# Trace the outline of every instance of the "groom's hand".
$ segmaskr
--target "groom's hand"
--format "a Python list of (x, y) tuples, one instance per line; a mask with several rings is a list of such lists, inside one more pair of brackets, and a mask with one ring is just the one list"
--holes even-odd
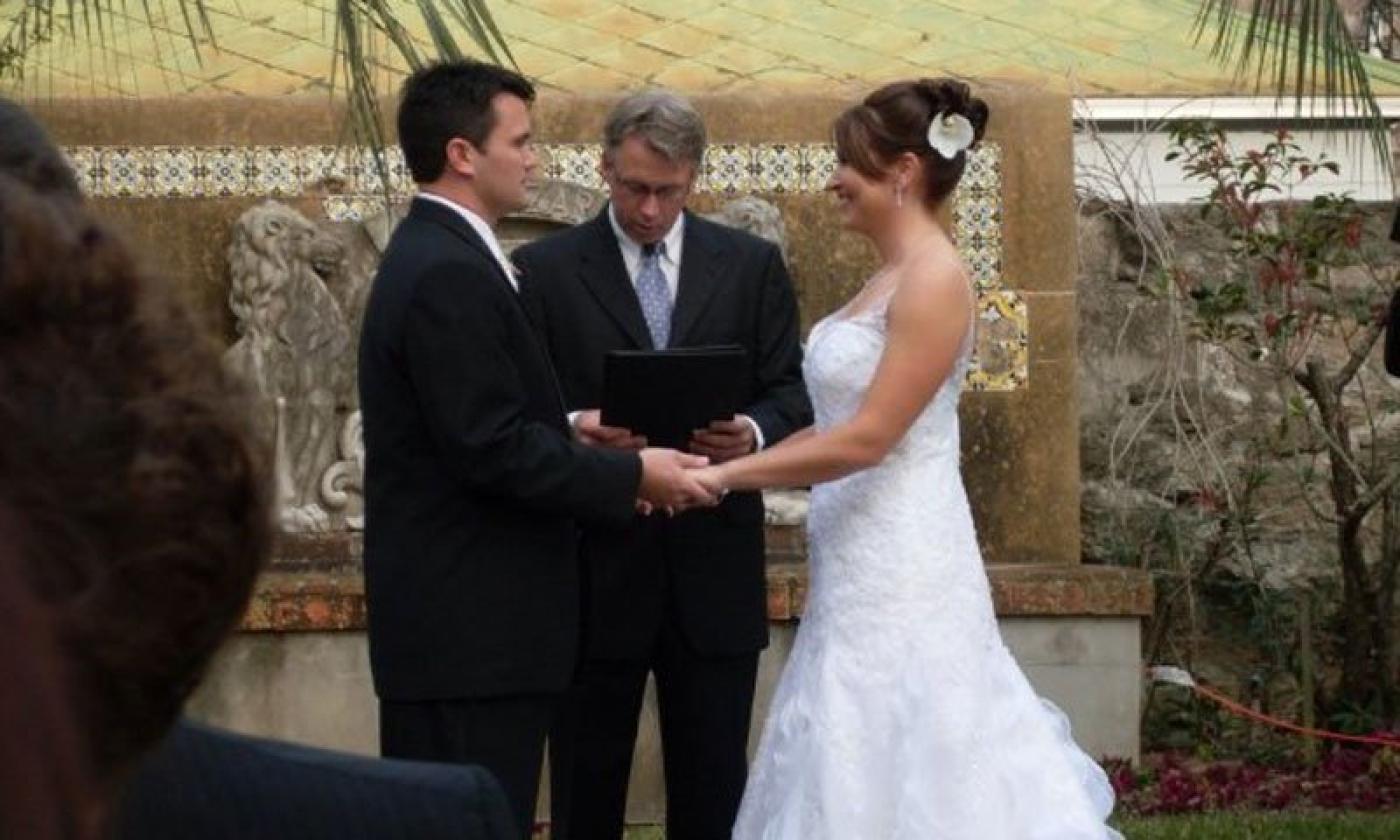
[(641, 482), (638, 493), (640, 500), (654, 508), (666, 509), (672, 512), (695, 506), (712, 506), (718, 503), (718, 497), (692, 475), (687, 470), (705, 466), (709, 462), (706, 458), (669, 449), (648, 448), (641, 451), (643, 470)]
[(573, 429), (578, 440), (588, 445), (625, 450), (640, 450), (646, 447), (646, 439), (624, 428), (602, 425), (599, 409), (579, 411), (573, 420)]
[(715, 463), (723, 463), (753, 452), (756, 447), (756, 436), (752, 422), (743, 417), (736, 416), (733, 420), (711, 422), (707, 428), (693, 431), (689, 447), (691, 452), (705, 456)]

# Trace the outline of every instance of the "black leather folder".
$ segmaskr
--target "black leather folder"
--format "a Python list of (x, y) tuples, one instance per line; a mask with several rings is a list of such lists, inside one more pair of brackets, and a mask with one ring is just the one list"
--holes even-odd
[(712, 421), (732, 419), (739, 410), (749, 376), (747, 351), (740, 346), (707, 346), (650, 351), (612, 351), (605, 356), (601, 422), (606, 425), (624, 428), (646, 437), (649, 445), (685, 449), (693, 430), (704, 428)]

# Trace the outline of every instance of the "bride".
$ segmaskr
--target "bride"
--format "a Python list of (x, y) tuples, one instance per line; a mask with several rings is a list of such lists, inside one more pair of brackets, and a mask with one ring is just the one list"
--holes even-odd
[(968, 276), (937, 216), (965, 169), (968, 148), (981, 138), (989, 110), (964, 84), (950, 80), (918, 80), (887, 85), (841, 115), (834, 126), (838, 165), (829, 187), (838, 200), (845, 225), (872, 240), (884, 264), (844, 307), (815, 326), (809, 337), (805, 373), (816, 412), (816, 424), (767, 451), (702, 470), (697, 475), (715, 492), (813, 484), (810, 514), (810, 594), (795, 646), (775, 694), (734, 831), (736, 840), (869, 840), (1117, 838), (1104, 821), (1113, 805), (1106, 774), (1071, 741), (1064, 715), (1036, 695), (1000, 638), (959, 468), (958, 399), (973, 343), (974, 299)]

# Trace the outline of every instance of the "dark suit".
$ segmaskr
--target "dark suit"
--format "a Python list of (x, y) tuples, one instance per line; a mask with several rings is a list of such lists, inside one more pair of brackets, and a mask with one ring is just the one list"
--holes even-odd
[(165, 838), (292, 840), (435, 840), (506, 840), (515, 836), (514, 822), (498, 784), (485, 769), (366, 758), (238, 735), (190, 723), (181, 723), (137, 766), (114, 806), (110, 835), (117, 840), (159, 840)]
[(359, 382), (366, 452), (364, 557), (371, 666), (381, 705), (381, 746), (386, 756), (483, 764), (497, 775), (527, 831), (532, 815), (544, 738), (557, 695), (568, 686), (577, 662), (579, 602), (576, 517), (630, 522), (642, 469), (635, 453), (602, 452), (573, 443), (550, 364), (505, 273), (470, 224), (451, 208), (419, 198), (392, 236), (370, 293), (360, 341)]
[[(717, 509), (697, 509), (678, 516), (639, 518), (626, 527), (586, 527), (582, 551), (585, 580), (585, 659), (576, 693), (576, 738), (558, 737), (560, 749), (551, 749), (562, 838), (620, 837), (628, 775), (647, 672), (654, 672), (658, 686), (667, 788), (669, 839), (728, 837), (746, 777), (745, 756), (758, 653), (767, 643), (762, 500), (759, 493), (732, 493)], [(743, 412), (757, 422), (769, 447), (811, 422), (811, 411), (801, 377), (798, 313), (791, 284), (778, 248), (767, 241), (686, 214), (670, 347), (733, 344), (747, 348), (751, 363)], [(514, 258), (522, 270), (523, 296), (549, 348), (570, 410), (597, 408), (601, 400), (604, 354), (615, 349), (651, 348), (651, 338), (606, 210), (595, 220), (519, 248)]]

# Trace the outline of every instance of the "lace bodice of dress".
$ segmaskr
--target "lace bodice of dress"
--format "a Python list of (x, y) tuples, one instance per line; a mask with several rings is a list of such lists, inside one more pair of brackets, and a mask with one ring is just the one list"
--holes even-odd
[[(808, 521), (810, 594), (806, 617), (812, 634), (845, 636), (868, 655), (860, 665), (865, 679), (898, 682), (907, 636), (936, 624), (955, 627), (988, 645), (999, 642), (971, 516), (961, 478), (957, 407), (973, 341), (970, 328), (947, 379), (880, 465), (813, 487)], [(819, 323), (810, 337), (805, 372), (819, 431), (850, 420), (864, 401), (885, 347), (889, 293), (874, 305), (849, 316), (841, 312)]]
[[(864, 401), (885, 345), (885, 327), (891, 294), (886, 293), (876, 304), (853, 315), (834, 314), (818, 323), (811, 333), (804, 373), (813, 401), (817, 429), (825, 429), (850, 419)], [(887, 460), (900, 460), (916, 455), (957, 454), (959, 445), (957, 406), (970, 359), (974, 331), (969, 327), (953, 369), (948, 378)]]

